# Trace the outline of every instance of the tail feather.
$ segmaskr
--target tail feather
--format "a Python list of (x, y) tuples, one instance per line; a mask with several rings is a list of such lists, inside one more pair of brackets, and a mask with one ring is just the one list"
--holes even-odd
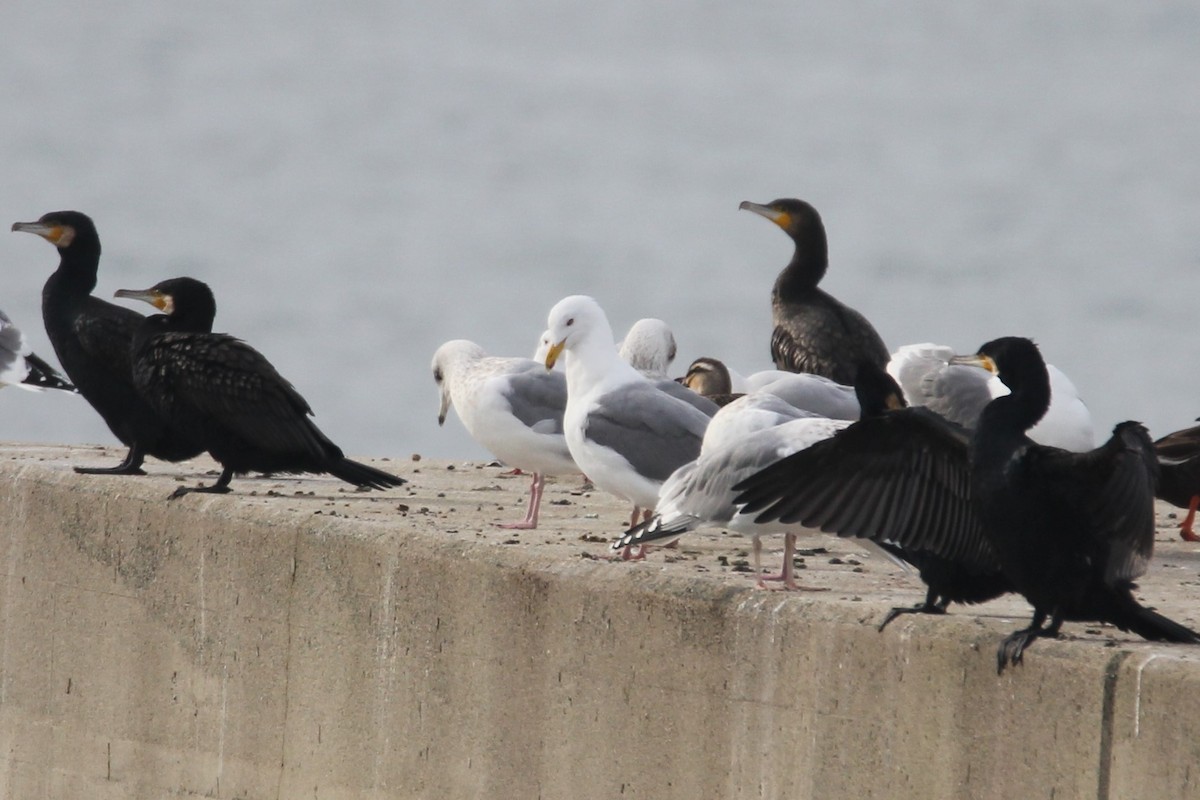
[(44, 360), (34, 354), (30, 353), (25, 358), (29, 371), (22, 383), (31, 386), (42, 388), (49, 388), (72, 392), (79, 391)]
[(614, 550), (620, 550), (630, 546), (646, 544), (667, 539), (675, 540), (690, 530), (689, 519), (685, 517), (677, 519), (671, 523), (664, 524), (662, 516), (656, 515), (650, 519), (629, 529), (615, 542), (610, 546)]
[(331, 475), (360, 487), (378, 489), (400, 486), (408, 482), (404, 479), (367, 465), (343, 457), (329, 466), (328, 470)]
[(1148, 640), (1192, 644), (1200, 644), (1200, 634), (1154, 611), (1139, 604), (1127, 590), (1114, 598), (1116, 602), (1108, 621), (1120, 628), (1134, 633)]

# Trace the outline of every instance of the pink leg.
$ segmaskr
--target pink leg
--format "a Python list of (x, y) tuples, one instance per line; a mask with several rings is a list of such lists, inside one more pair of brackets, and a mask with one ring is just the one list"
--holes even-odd
[(501, 523), (497, 526), (504, 529), (532, 530), (536, 528), (541, 499), (544, 489), (545, 475), (540, 473), (533, 473), (530, 491), (530, 497), (526, 515), (524, 519), (518, 522), (510, 523)]
[[(637, 561), (644, 560), (648, 551), (648, 546), (644, 544), (639, 546), (637, 551), (633, 553), (633, 547), (629, 546), (622, 549), (621, 561)], [(635, 527), (638, 523), (639, 515), (643, 522), (648, 521), (652, 515), (652, 511), (648, 509), (643, 512), (639, 507), (635, 505), (631, 515), (630, 528)]]
[[(796, 546), (796, 534), (788, 532), (785, 537), (784, 559), (781, 573), (777, 575), (760, 576), (758, 582), (760, 588), (767, 588), (764, 581), (777, 581), (782, 582), (784, 589), (791, 591), (821, 591), (825, 589), (804, 587), (797, 584), (794, 575), (794, 558)], [(755, 573), (760, 573), (761, 543), (758, 537), (754, 537)]]
[(1198, 506), (1200, 506), (1200, 495), (1194, 495), (1190, 500), (1188, 512), (1187, 516), (1181, 524), (1180, 529), (1181, 538), (1186, 541), (1196, 542), (1200, 541), (1200, 537), (1193, 530), (1193, 525)]

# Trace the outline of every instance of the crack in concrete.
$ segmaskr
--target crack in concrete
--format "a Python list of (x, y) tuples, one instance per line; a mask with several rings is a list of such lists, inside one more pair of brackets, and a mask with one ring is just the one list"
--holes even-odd
[(285, 621), (287, 636), (286, 652), (283, 673), (283, 711), (278, 778), (275, 796), (277, 800), (281, 800), (286, 764), (289, 707), (290, 703), (290, 668), (293, 655), (293, 633), (292, 616), (294, 607), (296, 576), (298, 565), (298, 556), (301, 540), (301, 532), (298, 528), (293, 538), (293, 551)]
[(1111, 787), (1112, 753), (1114, 732), (1116, 691), (1121, 668), (1125, 661), (1134, 653), (1127, 650), (1116, 653), (1106, 665), (1101, 716), (1101, 735), (1100, 739), (1097, 790), (1098, 800), (1109, 800)]

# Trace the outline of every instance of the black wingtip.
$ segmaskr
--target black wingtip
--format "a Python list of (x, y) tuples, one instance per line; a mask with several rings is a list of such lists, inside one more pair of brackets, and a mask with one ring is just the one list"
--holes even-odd
[(46, 362), (35, 354), (31, 353), (25, 356), (26, 363), (30, 372), (22, 382), (27, 385), (70, 392), (78, 393), (77, 388), (69, 382), (65, 378)]
[(629, 529), (617, 540), (611, 546), (611, 550), (618, 551), (634, 545), (643, 545), (669, 538), (677, 538), (691, 529), (685, 525), (664, 525), (661, 516), (657, 515)]

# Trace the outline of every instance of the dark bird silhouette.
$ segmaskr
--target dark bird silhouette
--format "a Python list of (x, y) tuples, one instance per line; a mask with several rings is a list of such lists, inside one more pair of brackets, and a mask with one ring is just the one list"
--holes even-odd
[(51, 366), (31, 351), (22, 332), (3, 311), (0, 311), (0, 385), (12, 385), (33, 391), (49, 388), (72, 392), (77, 392), (76, 388)]
[(772, 310), (774, 326), (771, 342), (771, 354), (777, 369), (822, 375), (845, 385), (852, 385), (859, 362), (868, 361), (883, 368), (891, 357), (879, 334), (862, 314), (838, 301), (817, 287), (828, 267), (828, 251), (825, 229), (818, 213), (809, 203), (795, 199), (777, 199), (765, 205), (744, 201), (738, 206), (767, 218), (784, 230), (795, 244), (793, 258), (777, 277), (772, 292)]
[(208, 286), (189, 277), (164, 281), (146, 290), (119, 290), (115, 296), (143, 300), (164, 312), (146, 317), (133, 340), (133, 379), (143, 398), (166, 419), (200, 443), (224, 468), (213, 486), (178, 488), (172, 498), (192, 492), (226, 493), (233, 475), (248, 472), (327, 473), (360, 487), (381, 489), (404, 484), (404, 479), (351, 460), (310, 421), (311, 407), (257, 350), (228, 334), (191, 331), (188, 324), (215, 312), (215, 302)]
[[(144, 316), (90, 295), (96, 285), (101, 246), (95, 226), (88, 216), (75, 210), (46, 213), (36, 222), (14, 223), (11, 230), (33, 233), (57, 246), (61, 263), (43, 287), (42, 310), (46, 331), (64, 371), (80, 393), (101, 416), (115, 436), (130, 449), (120, 465), (110, 468), (74, 468), (79, 473), (139, 475), (146, 454), (168, 461), (180, 461), (204, 452), (194, 440), (169, 425), (143, 400), (133, 386), (130, 352), (133, 338)], [(211, 330), (212, 318), (195, 322), (198, 330)]]
[[(878, 545), (893, 556), (913, 566), (928, 589), (923, 603), (909, 607), (896, 607), (890, 610), (878, 627), (880, 631), (901, 615), (916, 613), (927, 614), (945, 614), (950, 603), (967, 604), (981, 604), (1012, 591), (1011, 585), (1001, 571), (998, 559), (987, 553), (969, 561), (947, 558), (914, 545), (907, 548), (885, 541), (878, 541)], [(895, 379), (887, 372), (868, 362), (862, 362), (855, 383), (856, 395), (859, 401), (864, 419), (903, 410), (908, 414), (904, 393)], [(969, 432), (952, 423), (948, 430), (964, 448), (969, 446)]]
[(1030, 340), (1012, 337), (987, 342), (976, 355), (955, 362), (974, 363), (997, 373), (1012, 393), (989, 402), (972, 437), (929, 412), (916, 408), (864, 420), (828, 441), (786, 458), (739, 485), (746, 512), (887, 542), (969, 565), (999, 563), (1002, 576), (1035, 608), (1031, 624), (1004, 639), (997, 651), (997, 670), (1022, 662), (1024, 650), (1037, 638), (1058, 636), (1063, 621), (1103, 621), (1151, 640), (1200, 644), (1200, 635), (1140, 605), (1133, 596), (1134, 579), (1145, 572), (1154, 544), (1154, 491), (1158, 466), (1148, 434), (1138, 422), (1119, 423), (1108, 442), (1089, 452), (1075, 453), (1036, 444), (1025, 435), (1050, 405), (1050, 383), (1041, 354)]
[(1178, 507), (1187, 509), (1187, 513), (1180, 525), (1180, 534), (1182, 539), (1193, 542), (1200, 541), (1200, 537), (1192, 530), (1197, 509), (1200, 504), (1200, 426), (1192, 426), (1166, 435), (1155, 442), (1155, 450), (1159, 459), (1160, 475), (1156, 493), (1157, 497)]

